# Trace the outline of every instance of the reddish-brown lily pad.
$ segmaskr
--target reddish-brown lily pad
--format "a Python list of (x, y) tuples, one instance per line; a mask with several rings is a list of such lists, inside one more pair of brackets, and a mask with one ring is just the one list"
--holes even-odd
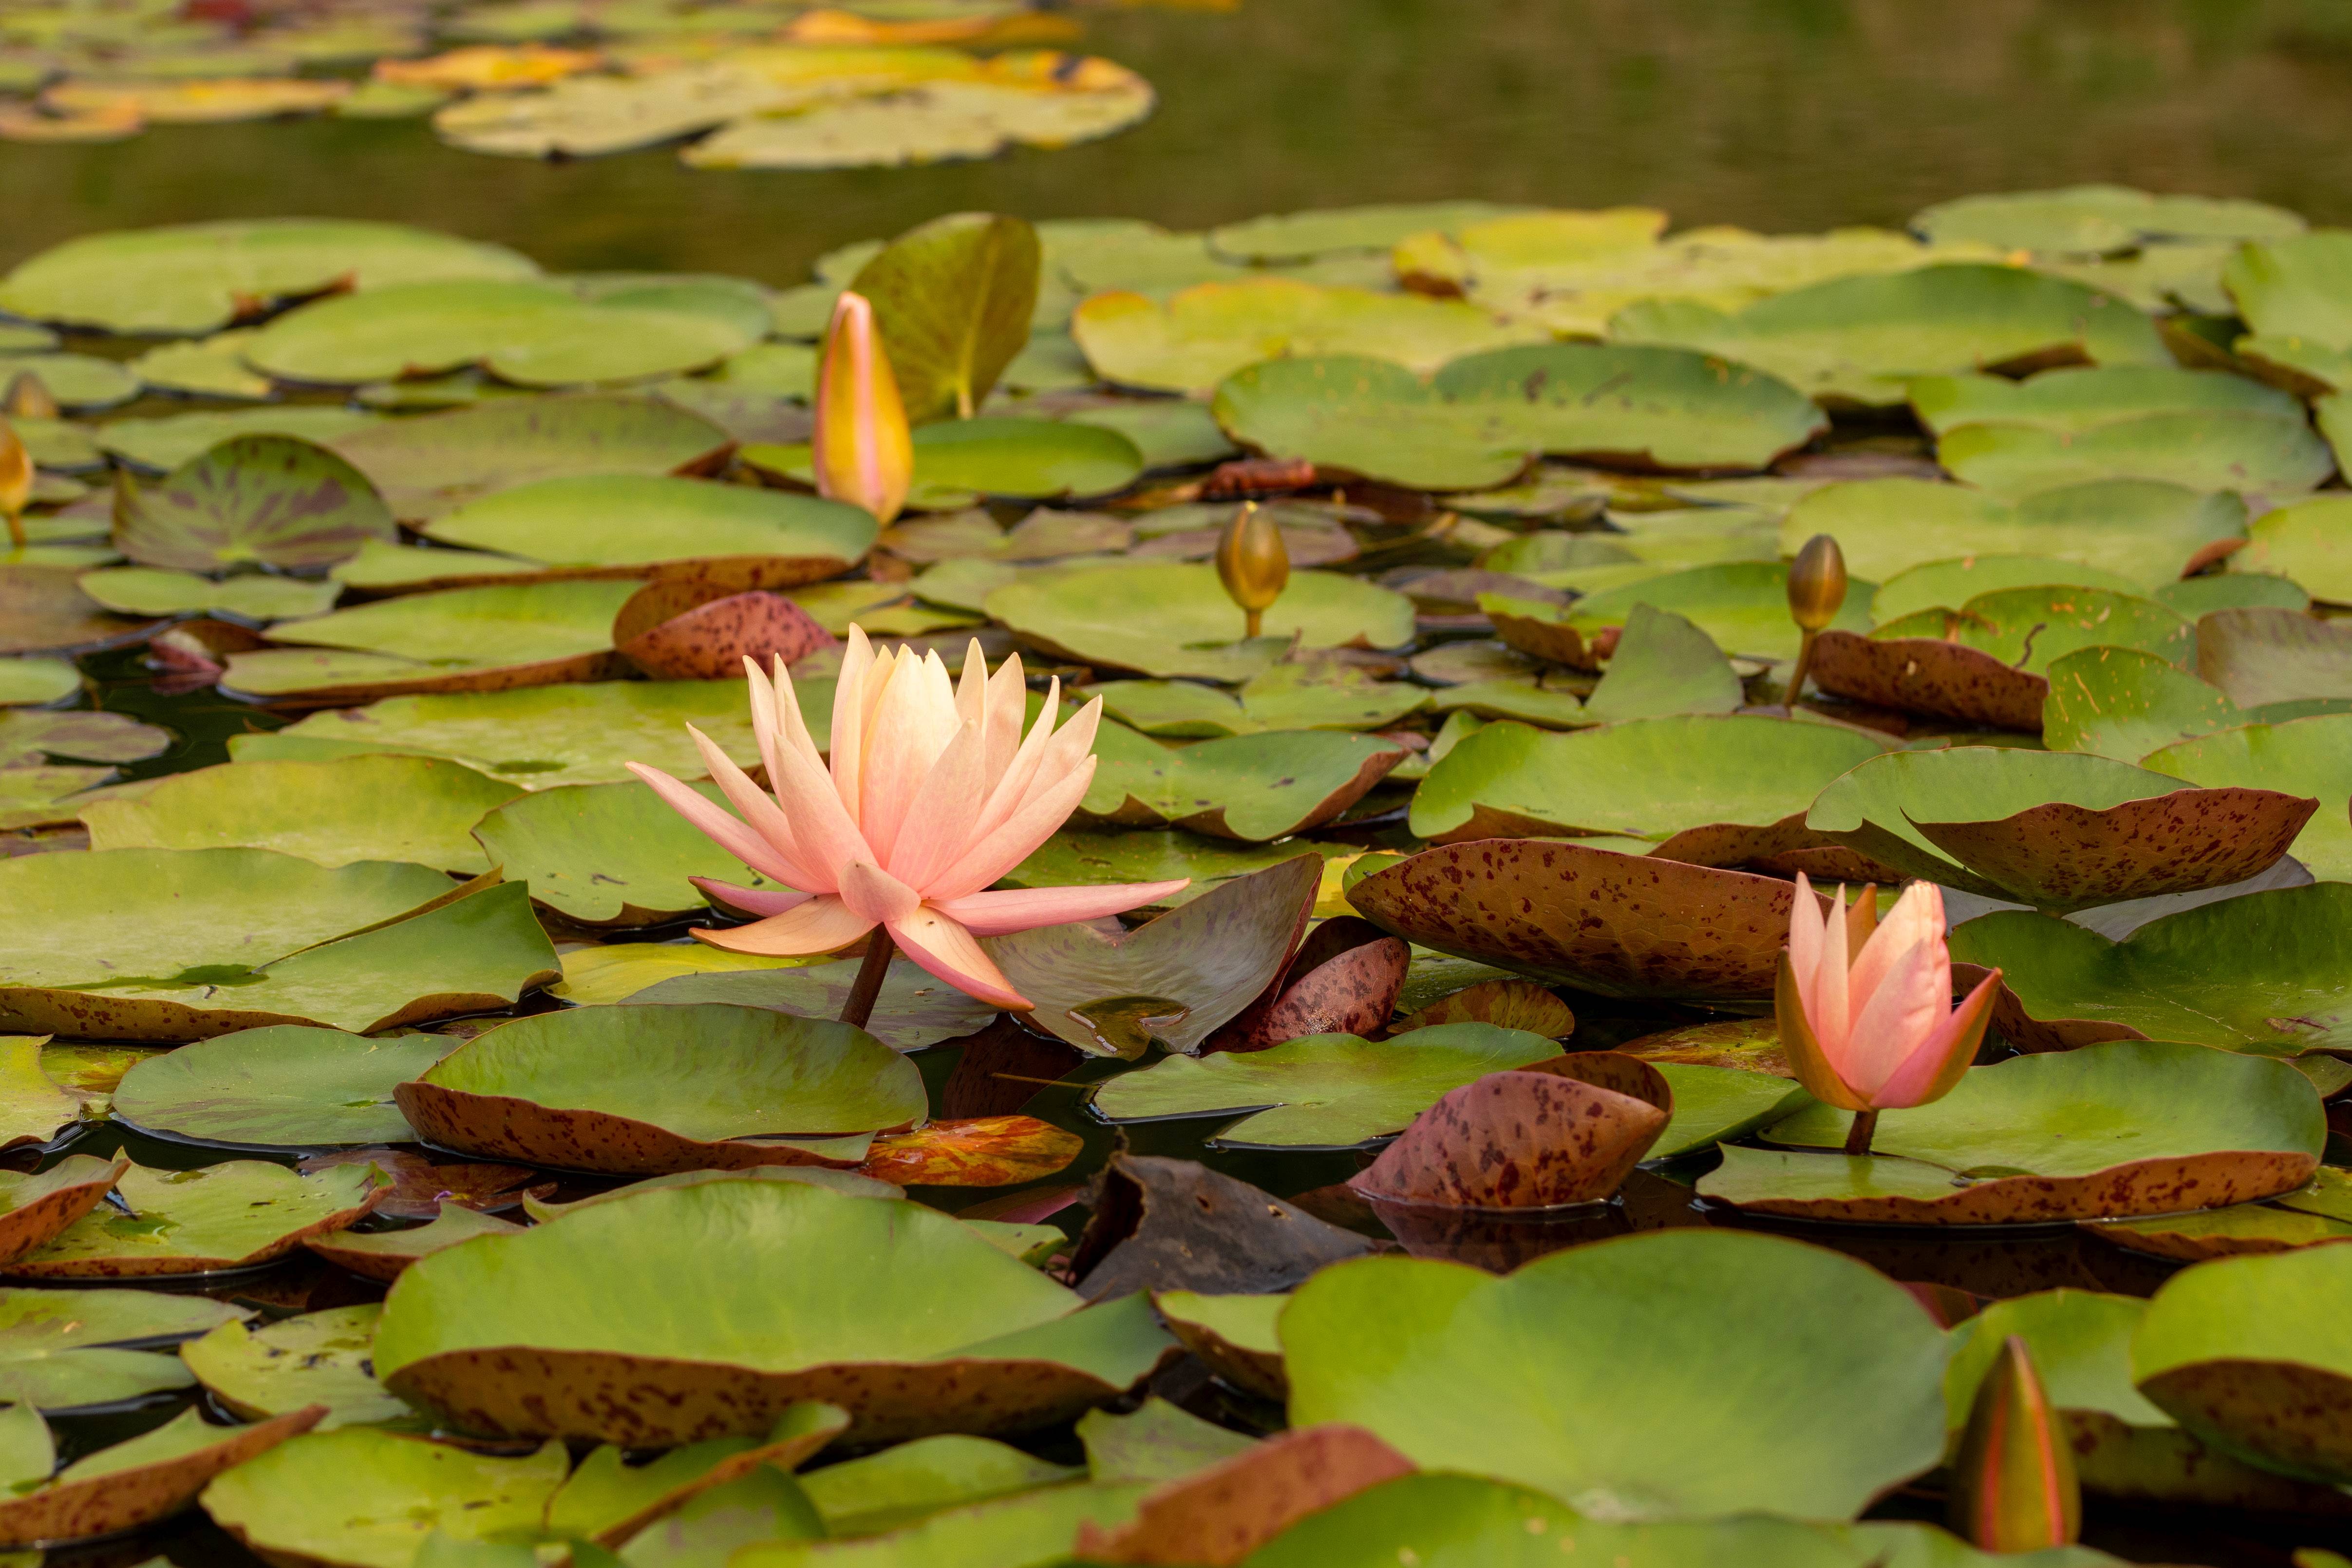
[(439, 1214), (444, 1201), (488, 1213), (499, 1213), (520, 1206), (526, 1194), (550, 1195), (555, 1188), (551, 1181), (535, 1188), (541, 1173), (526, 1166), (478, 1162), (436, 1163), (413, 1150), (386, 1146), (373, 1146), (314, 1155), (302, 1161), (298, 1168), (307, 1174), (339, 1165), (373, 1165), (391, 1178), (392, 1184), (380, 1199), (373, 1213), (387, 1218), (430, 1220)]
[(1398, 1032), (1454, 1023), (1482, 1022), (1563, 1040), (1572, 1035), (1577, 1024), (1572, 1010), (1548, 989), (1526, 980), (1484, 981), (1446, 995), (1412, 1014), (1399, 1024)]
[(1211, 1049), (1251, 1051), (1316, 1034), (1338, 1033), (1373, 1036), (1386, 1026), (1410, 969), (1410, 946), (1365, 921), (1350, 916), (1324, 921), (1299, 946), (1280, 980), (1212, 1041)]
[(251, 1426), (208, 1426), (193, 1409), (164, 1427), (82, 1458), (37, 1491), (0, 1502), (0, 1542), (14, 1546), (72, 1542), (131, 1531), (164, 1519), (187, 1507), (215, 1477), (316, 1426), (330, 1411), (325, 1405), (312, 1405)]
[(1442, 846), (1364, 878), (1347, 895), (1360, 913), (1412, 942), (1604, 995), (1701, 1000), (1760, 998), (1770, 995), (1796, 891), (1792, 885), (1773, 879), (1546, 840), (1502, 839)]
[(729, 593), (700, 581), (663, 578), (646, 585), (624, 605), (614, 619), (614, 641), (621, 655), (656, 679), (720, 679), (740, 676), (743, 658), (752, 658), (764, 668), (776, 658), (790, 665), (811, 652), (837, 646), (837, 640), (795, 603), (779, 593), (758, 589)]
[(934, 1121), (912, 1131), (878, 1136), (856, 1173), (901, 1186), (1006, 1186), (1039, 1180), (1066, 1169), (1083, 1150), (1083, 1140), (1077, 1135), (1033, 1117), (1013, 1114)]
[(1210, 1468), (1163, 1484), (1143, 1498), (1132, 1521), (1112, 1530), (1088, 1521), (1081, 1525), (1075, 1547), (1078, 1557), (1099, 1563), (1170, 1565), (1173, 1568), (1229, 1568), (1297, 1521), (1369, 1488), (1412, 1472), (1414, 1464), (1361, 1426), (1331, 1424), (1289, 1429)]
[(1154, 1304), (1178, 1341), (1226, 1383), (1271, 1400), (1286, 1400), (1288, 1392), (1277, 1328), (1279, 1313), (1288, 1298), (1280, 1294), (1204, 1295), (1188, 1289), (1155, 1293)]
[(1571, 1055), (1526, 1069), (1496, 1073), (1444, 1095), (1349, 1184), (1370, 1200), (1482, 1209), (1544, 1208), (1595, 1203), (1610, 1197), (1665, 1129), (1673, 1114), (1673, 1094), (1661, 1075), (1643, 1062), (1604, 1052)]
[(1954, 642), (1927, 637), (1880, 638), (1830, 629), (1816, 637), (1811, 674), (1823, 691), (1904, 712), (1928, 714), (1990, 728), (2038, 731), (2049, 687), (2046, 678), (2014, 668), (1991, 654)]
[(47, 1171), (29, 1175), (0, 1172), (0, 1201), (9, 1205), (0, 1215), (0, 1263), (10, 1263), (55, 1237), (96, 1207), (131, 1164), (128, 1157), (119, 1156), (109, 1162), (77, 1154), (69, 1155)]

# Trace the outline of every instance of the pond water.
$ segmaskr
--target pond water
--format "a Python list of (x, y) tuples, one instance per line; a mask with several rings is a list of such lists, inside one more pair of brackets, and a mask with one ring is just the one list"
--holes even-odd
[(1909, 0), (1247, 0), (1231, 13), (1152, 7), (1084, 12), (1087, 48), (1132, 66), (1156, 84), (1161, 104), (1142, 127), (1089, 146), (910, 170), (687, 174), (667, 148), (563, 165), (487, 157), (441, 147), (421, 122), (318, 120), (158, 131), (115, 146), (0, 146), (0, 265), (95, 229), (235, 216), (358, 216), (407, 221), (517, 246), (551, 268), (708, 269), (793, 282), (823, 250), (959, 209), (999, 209), (1034, 217), (1119, 214), (1188, 228), (1298, 207), (1469, 196), (1570, 206), (1638, 203), (1665, 206), (1681, 224), (1733, 223), (1780, 232), (1901, 220), (1926, 205), (1964, 194), (2097, 181), (2275, 201), (2325, 225), (2352, 221), (2352, 10), (2330, 0), (1983, 0), (1961, 12), (1926, 12)]

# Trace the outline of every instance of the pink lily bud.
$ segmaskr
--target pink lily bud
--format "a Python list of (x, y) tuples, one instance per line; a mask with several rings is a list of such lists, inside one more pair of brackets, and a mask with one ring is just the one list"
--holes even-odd
[(1979, 1384), (1951, 1471), (1950, 1521), (1957, 1531), (1987, 1552), (2004, 1553), (2033, 1552), (2073, 1544), (2080, 1532), (2081, 1498), (2070, 1442), (2021, 1337), (2011, 1335)]
[(886, 526), (900, 512), (910, 488), (913, 464), (910, 429), (898, 384), (886, 353), (869, 300), (846, 290), (838, 299), (827, 330), (815, 393), (812, 458), (818, 493), (866, 509)]

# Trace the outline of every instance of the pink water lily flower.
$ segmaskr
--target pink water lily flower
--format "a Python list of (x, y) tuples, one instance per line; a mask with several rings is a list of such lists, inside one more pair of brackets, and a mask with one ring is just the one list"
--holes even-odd
[(1780, 1039), (1799, 1080), (1814, 1097), (1836, 1108), (1862, 1113), (1855, 1131), (1864, 1146), (1877, 1110), (1921, 1106), (1949, 1092), (1973, 1060), (1984, 1034), (2001, 973), (1994, 969), (1955, 1009), (1951, 998), (1951, 967), (1940, 888), (1922, 881), (1910, 885), (1884, 921), (1877, 921), (1872, 889), (1847, 907), (1841, 897), (1825, 916), (1806, 878), (1800, 872), (1788, 945), (1781, 959), (1775, 1003)]
[(976, 640), (955, 683), (937, 652), (876, 655), (861, 629), (851, 627), (833, 708), (829, 772), (804, 723), (789, 674), (778, 660), (772, 681), (747, 658), (754, 732), (774, 795), (769, 795), (692, 725), (688, 729), (738, 819), (669, 775), (632, 762), (629, 769), (718, 845), (784, 889), (758, 889), (694, 879), (724, 903), (765, 917), (741, 928), (696, 931), (698, 940), (735, 952), (780, 956), (832, 952), (882, 927), (898, 947), (930, 973), (979, 999), (1007, 1009), (1031, 1009), (975, 939), (1125, 912), (1182, 889), (1188, 881), (985, 891), (1055, 833), (1078, 805), (1093, 777), (1099, 698), (1057, 729), (1058, 680), (1025, 739), (1022, 733), (1026, 691), (1017, 655), (991, 677)]

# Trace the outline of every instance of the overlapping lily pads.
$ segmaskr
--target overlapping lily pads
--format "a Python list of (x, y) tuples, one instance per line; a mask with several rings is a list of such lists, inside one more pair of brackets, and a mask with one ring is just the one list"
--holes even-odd
[(207, 1142), (275, 1148), (364, 1144), (408, 1140), (414, 1135), (393, 1100), (394, 1087), (419, 1075), (457, 1047), (453, 1040), (423, 1033), (370, 1039), (331, 1029), (283, 1025), (217, 1037), (137, 1063), (112, 1093), (113, 1113), (147, 1131)]
[(115, 1279), (201, 1274), (246, 1268), (277, 1259), (299, 1247), (306, 1237), (348, 1226), (370, 1210), (381, 1185), (369, 1168), (345, 1166), (308, 1176), (260, 1161), (238, 1160), (179, 1173), (132, 1165), (114, 1183), (125, 1212), (94, 1209), (44, 1244), (5, 1265), (10, 1273), (40, 1279)]
[(1321, 826), (1354, 805), (1407, 754), (1402, 748), (1372, 737), (1315, 730), (1268, 731), (1169, 747), (1115, 724), (1103, 725), (1094, 749), (1100, 764), (1080, 809), (1086, 819), (1129, 826), (1168, 824), (1217, 837), (1262, 842)]
[(308, 621), (283, 623), (268, 634), (272, 641), (294, 646), (232, 655), (223, 681), (230, 688), (261, 696), (349, 700), (406, 693), (501, 690), (551, 682), (592, 679), (615, 672), (619, 663), (610, 637), (613, 618), (636, 588), (635, 583), (592, 580), (442, 590), (338, 610)]
[(1152, 564), (1071, 571), (1022, 580), (987, 595), (987, 610), (1026, 643), (1066, 658), (1163, 677), (1191, 676), (1238, 683), (1272, 667), (1297, 637), (1306, 647), (1398, 647), (1412, 637), (1412, 602), (1392, 591), (1327, 572), (1295, 572), (1283, 595), (1265, 614), (1262, 637), (1245, 640), (1244, 618), (1207, 566)]
[[(654, 923), (704, 908), (708, 900), (689, 879), (697, 875), (754, 889), (772, 885), (714, 845), (635, 779), (625, 783), (564, 786), (505, 800), (467, 824), (485, 853), (512, 879), (529, 883), (535, 900), (582, 924), (630, 926)], [(697, 786), (715, 804), (722, 799), (715, 784)]]

